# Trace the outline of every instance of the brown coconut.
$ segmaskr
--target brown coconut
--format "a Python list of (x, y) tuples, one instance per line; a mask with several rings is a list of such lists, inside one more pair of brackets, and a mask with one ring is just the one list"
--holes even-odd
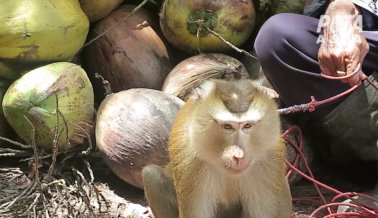
[[(146, 10), (140, 8), (134, 15), (129, 15), (135, 6), (129, 5), (125, 5), (120, 7), (105, 18), (96, 23), (94, 27), (90, 32), (89, 38), (91, 39), (105, 32), (103, 36), (99, 38), (85, 48), (84, 53), (85, 68), (92, 78), (95, 73), (98, 73), (109, 82), (113, 92), (134, 88), (140, 88), (161, 89), (164, 80), (172, 67), (168, 50), (165, 44), (154, 28), (159, 26), (154, 21)], [(103, 91), (101, 88), (96, 94)]]
[(171, 126), (176, 115), (183, 103), (180, 99), (157, 90), (138, 88), (140, 89), (131, 89), (113, 94), (106, 97), (99, 107), (95, 132), (97, 146), (104, 160), (114, 173), (123, 180), (136, 187), (143, 188), (141, 173), (142, 168), (149, 164), (156, 164), (161, 166), (167, 164), (169, 159), (167, 148), (168, 137)]
[(237, 79), (250, 78), (247, 70), (241, 62), (236, 59), (226, 55), (218, 53), (203, 53), (184, 60), (174, 67), (165, 80), (162, 90), (167, 93), (178, 97), (184, 100), (186, 100), (192, 90), (202, 84), (205, 80), (212, 79), (239, 80)]

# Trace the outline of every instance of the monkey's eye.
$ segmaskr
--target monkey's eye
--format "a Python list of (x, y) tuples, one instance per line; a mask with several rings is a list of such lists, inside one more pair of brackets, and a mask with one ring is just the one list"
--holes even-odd
[(244, 130), (245, 129), (248, 129), (252, 127), (252, 123), (247, 123), (243, 125)]
[(233, 129), (232, 125), (228, 123), (224, 123), (226, 124), (222, 124), (221, 127), (224, 129), (229, 130)]

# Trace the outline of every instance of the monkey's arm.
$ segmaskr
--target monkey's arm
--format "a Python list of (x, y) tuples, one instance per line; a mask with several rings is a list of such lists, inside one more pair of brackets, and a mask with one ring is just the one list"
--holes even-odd
[(144, 167), (142, 173), (143, 178), (145, 195), (155, 217), (156, 218), (178, 218), (178, 211), (177, 200), (175, 191), (172, 180), (164, 170), (160, 167), (156, 165), (149, 165)]
[(290, 188), (288, 181), (285, 179), (283, 183), (283, 188), (281, 192), (281, 199), (280, 203), (278, 207), (278, 211), (280, 211), (280, 215), (276, 217), (285, 217), (290, 218), (292, 214), (292, 199), (291, 195)]
[(290, 218), (292, 213), (292, 199), (289, 182), (288, 181), (286, 177), (287, 166), (286, 165), (283, 160), (286, 156), (286, 148), (284, 140), (281, 137), (280, 147), (281, 148), (276, 150), (277, 154), (270, 158), (272, 159), (279, 160), (276, 164), (278, 171), (277, 180), (278, 181), (277, 186), (281, 187), (279, 192), (277, 194), (277, 205), (275, 218)]

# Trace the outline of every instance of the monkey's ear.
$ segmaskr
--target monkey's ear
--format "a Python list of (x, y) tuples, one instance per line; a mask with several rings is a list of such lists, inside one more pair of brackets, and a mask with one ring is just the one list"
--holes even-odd
[(279, 95), (275, 90), (268, 87), (267, 87), (260, 85), (258, 88), (259, 90), (270, 98), (273, 99), (279, 98)]
[(262, 81), (256, 80), (250, 80), (251, 84), (259, 91), (263, 93), (269, 97), (270, 98), (279, 98), (279, 94), (273, 89), (265, 86), (263, 84), (262, 86)]
[(196, 101), (201, 100), (207, 97), (214, 88), (215, 84), (214, 85), (214, 81), (210, 80), (208, 81), (206, 81), (201, 85), (193, 90), (192, 93), (191, 98)]

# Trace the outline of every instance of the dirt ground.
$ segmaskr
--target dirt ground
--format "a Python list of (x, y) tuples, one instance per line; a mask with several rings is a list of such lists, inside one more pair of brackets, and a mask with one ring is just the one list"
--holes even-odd
[[(364, 192), (374, 188), (375, 182), (378, 179), (375, 173), (377, 169), (375, 163), (355, 162), (345, 165), (336, 165), (328, 164), (323, 161), (315, 160), (312, 166), (312, 170), (316, 179), (342, 192)], [(313, 184), (305, 179), (301, 179), (291, 186), (294, 207), (292, 211), (296, 212), (297, 218), (308, 217), (315, 209), (321, 205), (321, 202)], [(95, 176), (98, 181), (109, 183), (109, 188), (115, 190), (115, 193), (124, 198), (135, 203), (146, 205), (144, 197), (143, 191), (125, 183), (116, 176), (105, 166), (101, 171), (101, 169), (95, 170), (96, 174)], [(321, 189), (328, 201), (333, 198), (335, 194), (324, 189)], [(313, 201), (306, 201), (307, 198), (315, 200)]]
[[(342, 192), (365, 192), (372, 189), (378, 179), (376, 173), (378, 170), (375, 163), (371, 162), (359, 162), (357, 161), (342, 165), (331, 164), (315, 158), (310, 166), (314, 176), (317, 180)], [(120, 197), (126, 200), (139, 205), (147, 206), (143, 191), (128, 184), (120, 179), (97, 157), (93, 157), (89, 156), (87, 159), (91, 166), (94, 176), (94, 183), (103, 183), (108, 185), (110, 190)], [(297, 218), (307, 217), (317, 208), (323, 204), (320, 199), (313, 184), (305, 179), (300, 178), (297, 182), (291, 185), (293, 200), (293, 210)], [(0, 168), (19, 167), (21, 164), (26, 173), (30, 166), (25, 162), (20, 163), (11, 158), (0, 158)], [(74, 158), (68, 162), (70, 164), (64, 167), (68, 168), (75, 166), (80, 170), (81, 158)], [(322, 188), (321, 190), (329, 203), (335, 194)], [(320, 213), (315, 217), (323, 217), (325, 213)], [(2, 198), (1, 193), (0, 189), (0, 201)], [(57, 168), (61, 167), (58, 163)], [(132, 218), (140, 218), (134, 216)], [(43, 167), (40, 168), (42, 172)]]

